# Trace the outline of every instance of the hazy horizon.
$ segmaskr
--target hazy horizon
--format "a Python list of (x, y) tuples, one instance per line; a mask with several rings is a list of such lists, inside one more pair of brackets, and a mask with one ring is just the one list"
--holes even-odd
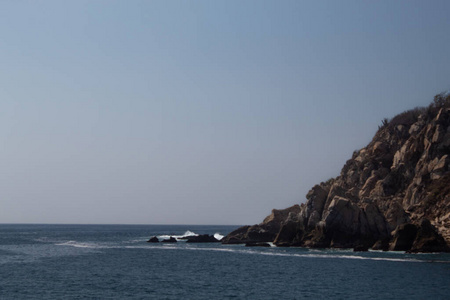
[(428, 106), (434, 95), (450, 90), (450, 22), (449, 1), (161, 1), (7, 1), (0, 11), (0, 33), (2, 37), (0, 83), (0, 136), (1, 142), (0, 223), (87, 224), (199, 224), (235, 225), (260, 223), (274, 208), (281, 209), (304, 202), (306, 193), (314, 185), (337, 175), (354, 150), (367, 146), (383, 120), (417, 106)]

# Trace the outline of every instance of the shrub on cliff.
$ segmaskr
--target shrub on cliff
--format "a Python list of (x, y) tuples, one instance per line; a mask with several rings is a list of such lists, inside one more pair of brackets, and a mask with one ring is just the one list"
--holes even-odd
[(413, 109), (405, 111), (397, 115), (391, 119), (385, 118), (382, 120), (382, 124), (378, 126), (378, 132), (386, 128), (391, 130), (399, 125), (410, 126), (418, 121), (418, 120), (421, 115), (425, 118), (424, 122), (432, 118), (438, 113), (441, 108), (450, 108), (450, 92), (446, 92), (435, 95), (432, 102), (428, 107), (417, 107)]
[(429, 106), (431, 106), (438, 109), (445, 107), (449, 108), (450, 106), (450, 92), (445, 92), (447, 93), (442, 93), (435, 96), (433, 100), (433, 103)]

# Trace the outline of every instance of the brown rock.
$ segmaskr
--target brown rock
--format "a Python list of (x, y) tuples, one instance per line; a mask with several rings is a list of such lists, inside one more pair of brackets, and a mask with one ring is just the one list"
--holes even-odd
[(245, 226), (241, 227), (234, 231), (230, 233), (222, 239), (222, 244), (239, 244), (244, 243), (267, 242), (272, 242), (276, 237), (281, 228), (283, 222), (294, 214), (294, 215), (298, 215), (300, 212), (300, 205), (295, 205), (288, 208), (281, 210), (273, 209), (271, 215), (265, 218), (263, 222), (257, 225), (249, 226)]
[[(381, 126), (371, 141), (365, 148), (355, 151), (350, 159), (344, 165), (338, 177), (313, 187), (306, 196), (307, 202), (300, 207), (290, 208), (286, 210), (275, 210), (260, 224), (241, 228), (225, 237), (224, 243), (248, 242), (265, 242), (274, 241), (277, 246), (288, 246), (299, 245), (309, 247), (363, 247), (372, 246), (373, 249), (408, 251), (446, 251), (445, 245), (450, 244), (450, 152), (450, 95), (439, 95), (438, 101), (426, 108), (418, 108), (401, 113)], [(429, 220), (430, 226), (425, 220)]]
[(300, 223), (296, 222), (287, 222), (287, 223), (283, 225), (273, 242), (274, 244), (278, 246), (287, 245), (291, 246), (292, 245), (297, 245), (297, 246), (301, 245), (301, 242), (303, 238), (303, 230)]

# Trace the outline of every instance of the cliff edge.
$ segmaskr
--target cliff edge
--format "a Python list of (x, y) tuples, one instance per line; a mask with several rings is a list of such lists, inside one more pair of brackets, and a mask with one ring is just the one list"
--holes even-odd
[(284, 210), (274, 210), (261, 224), (241, 227), (227, 235), (221, 242), (226, 243), (271, 242), (278, 246), (327, 247), (343, 248), (395, 250), (414, 252), (450, 252), (450, 93), (436, 95), (433, 103), (424, 108), (416, 108), (402, 113), (389, 120), (385, 119), (372, 140), (365, 148), (354, 152), (351, 159), (346, 162), (339, 176), (314, 186), (306, 196), (306, 203), (293, 206)]

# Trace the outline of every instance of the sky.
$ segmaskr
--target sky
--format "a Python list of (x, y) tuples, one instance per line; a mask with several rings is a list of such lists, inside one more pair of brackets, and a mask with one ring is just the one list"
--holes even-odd
[(105, 1), (15, 1), (0, 2), (0, 223), (159, 224), (253, 224), (261, 222), (270, 211), (305, 202), (305, 195), (312, 186), (339, 174), (342, 167), (353, 151), (368, 145), (383, 118), (390, 118), (407, 109), (428, 105), (435, 94), (450, 90), (450, 1)]

